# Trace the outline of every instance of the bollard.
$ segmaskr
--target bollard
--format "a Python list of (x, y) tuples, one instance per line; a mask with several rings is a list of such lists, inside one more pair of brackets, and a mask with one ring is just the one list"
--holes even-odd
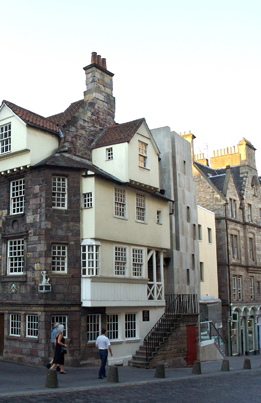
[(118, 367), (114, 366), (110, 366), (109, 369), (107, 380), (109, 382), (119, 382), (118, 371)]
[(201, 374), (201, 362), (199, 361), (194, 361), (192, 372), (192, 374)]
[(45, 387), (50, 388), (58, 388), (58, 381), (57, 374), (56, 370), (48, 370), (46, 380)]
[(156, 366), (155, 377), (160, 378), (165, 378), (165, 370), (164, 365), (160, 364)]
[(244, 362), (243, 369), (251, 369), (251, 363), (250, 359), (245, 359)]
[(222, 371), (230, 371), (229, 364), (229, 360), (225, 359), (224, 359), (222, 363), (221, 370)]

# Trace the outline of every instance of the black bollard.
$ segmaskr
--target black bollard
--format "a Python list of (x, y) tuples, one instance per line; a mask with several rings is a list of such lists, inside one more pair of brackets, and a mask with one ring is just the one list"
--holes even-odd
[(201, 374), (201, 362), (199, 361), (194, 361), (192, 372), (192, 374)]
[(48, 370), (46, 380), (45, 387), (50, 388), (58, 388), (58, 381), (57, 374), (56, 370)]
[(222, 363), (221, 371), (230, 371), (229, 364), (229, 360), (225, 359), (224, 359)]
[(250, 359), (245, 359), (244, 362), (243, 369), (251, 369), (251, 363)]
[(156, 366), (155, 377), (160, 378), (165, 378), (165, 369), (163, 364), (160, 364)]
[(118, 371), (118, 367), (114, 366), (110, 366), (109, 369), (107, 380), (109, 382), (119, 382)]

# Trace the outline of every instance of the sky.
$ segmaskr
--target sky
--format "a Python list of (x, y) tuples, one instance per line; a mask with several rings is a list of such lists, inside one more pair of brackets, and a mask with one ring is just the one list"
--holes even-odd
[(63, 111), (73, 102), (82, 99), (85, 89), (85, 74), (83, 68), (91, 63), (91, 52), (95, 51), (107, 60), (107, 69), (115, 74), (113, 80), (113, 93), (116, 99), (116, 122), (121, 123), (144, 117), (150, 129), (166, 126), (177, 132), (191, 132), (196, 136), (194, 153), (204, 153), (206, 158), (213, 156), (213, 150), (236, 146), (243, 136), (256, 147), (256, 164), (261, 176), (260, 94), (261, 90), (261, 0), (101, 0), (97, 1), (83, 0), (10, 0), (1, 3), (1, 32), (0, 101), (7, 100), (46, 117)]

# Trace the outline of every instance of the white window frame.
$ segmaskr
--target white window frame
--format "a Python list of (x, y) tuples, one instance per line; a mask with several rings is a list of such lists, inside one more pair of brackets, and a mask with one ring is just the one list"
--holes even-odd
[(239, 238), (238, 234), (230, 234), (231, 252), (233, 260), (234, 259), (239, 260)]
[(53, 175), (52, 178), (52, 208), (59, 209), (63, 209), (61, 210), (67, 209), (67, 200), (68, 196), (67, 185), (67, 177), (57, 175)]
[(136, 313), (125, 313), (125, 338), (128, 339), (132, 339), (137, 338), (137, 317)]
[(237, 217), (236, 200), (231, 198), (229, 198), (230, 210), (230, 214), (231, 218), (232, 218), (236, 219)]
[(107, 314), (107, 336), (109, 339), (110, 340), (118, 340), (119, 338), (119, 315), (117, 314)]
[(144, 275), (144, 260), (145, 252), (143, 248), (133, 247), (131, 249), (132, 273), (132, 276), (135, 277), (143, 277)]
[(117, 218), (126, 219), (127, 214), (126, 203), (127, 199), (126, 194), (126, 190), (118, 187), (115, 187), (114, 190), (114, 216)]
[(59, 273), (67, 273), (67, 245), (61, 244), (52, 244), (51, 253), (51, 268), (52, 272)]
[(113, 158), (113, 147), (110, 147), (106, 148), (106, 160), (109, 161), (107, 160), (112, 160)]
[(101, 327), (101, 314), (87, 314), (86, 322), (87, 326), (88, 343), (92, 343), (96, 341), (97, 337), (100, 335)]
[(91, 192), (87, 192), (83, 194), (83, 208), (87, 208), (86, 209), (94, 207), (93, 206), (93, 193)]
[(8, 254), (7, 269), (7, 273), (10, 275), (19, 275), (23, 274), (24, 266), (24, 247), (25, 247), (23, 238), (18, 238), (20, 239), (13, 239), (8, 241)]
[(0, 155), (8, 153), (12, 152), (11, 151), (11, 122), (8, 123), (0, 126)]
[(11, 336), (15, 336), (20, 337), (21, 335), (21, 314), (10, 314), (10, 330), (9, 335)]
[(248, 239), (249, 254), (249, 258), (251, 261), (255, 261), (255, 240), (254, 235), (250, 235)]
[(141, 194), (142, 193), (137, 193), (136, 196), (136, 221), (144, 223), (146, 222), (146, 199), (145, 195)]
[(125, 246), (115, 245), (114, 248), (114, 272), (115, 276), (120, 277), (126, 277), (127, 273), (128, 263), (128, 248)]
[(55, 324), (58, 323), (64, 326), (64, 329), (63, 334), (64, 338), (68, 338), (68, 316), (64, 315), (58, 315), (54, 316), (54, 314), (51, 318), (51, 329), (53, 329)]
[(10, 215), (12, 215), (24, 213), (24, 208), (25, 188), (25, 180), (26, 179), (22, 178), (21, 179), (17, 179), (10, 182)]
[(91, 239), (83, 240), (83, 241), (81, 245), (81, 268), (82, 276), (85, 277), (95, 276), (99, 276), (100, 272), (101, 252), (101, 243)]
[(162, 211), (161, 210), (157, 210), (156, 217), (156, 223), (158, 224), (162, 224)]
[(234, 300), (242, 301), (242, 276), (236, 275), (234, 275), (232, 279), (233, 285), (233, 292)]
[(39, 330), (39, 320), (38, 315), (33, 315), (28, 314), (27, 316), (26, 314), (26, 337), (34, 338), (38, 338)]
[(148, 168), (148, 144), (140, 140), (138, 140), (138, 147), (139, 163), (139, 167), (144, 168)]

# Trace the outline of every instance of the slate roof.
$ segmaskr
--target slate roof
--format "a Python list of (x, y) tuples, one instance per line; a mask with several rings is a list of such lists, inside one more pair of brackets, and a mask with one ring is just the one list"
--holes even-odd
[(84, 99), (80, 100), (70, 104), (70, 105), (64, 112), (54, 115), (48, 117), (48, 120), (50, 120), (55, 123), (59, 125), (59, 126), (63, 126), (67, 121), (71, 119), (84, 104)]
[(2, 105), (6, 105), (22, 120), (29, 126), (55, 134), (58, 134), (58, 129), (56, 124), (47, 118), (45, 118), (42, 116), (32, 112), (24, 108), (18, 106), (8, 101), (4, 100), (3, 99)]
[(104, 129), (100, 135), (95, 141), (92, 145), (92, 148), (97, 148), (101, 147), (130, 141), (136, 133), (143, 122), (146, 122), (144, 118), (142, 118), (133, 121), (121, 124), (116, 124)]
[[(223, 188), (227, 170), (228, 168), (213, 169), (209, 167), (194, 161), (194, 165), (202, 172), (204, 173), (217, 189), (221, 192), (223, 191)], [(232, 166), (230, 167), (234, 182), (238, 192), (240, 195), (244, 191), (243, 187), (244, 181), (246, 175), (241, 176), (240, 171), (240, 167), (239, 165), (237, 166)]]
[(86, 159), (70, 154), (60, 152), (56, 152), (56, 153), (37, 163), (32, 167), (47, 166), (52, 166), (68, 168), (90, 170), (96, 174), (106, 179), (112, 180), (123, 184), (124, 182), (114, 176), (109, 174), (98, 167), (92, 164), (92, 162)]

